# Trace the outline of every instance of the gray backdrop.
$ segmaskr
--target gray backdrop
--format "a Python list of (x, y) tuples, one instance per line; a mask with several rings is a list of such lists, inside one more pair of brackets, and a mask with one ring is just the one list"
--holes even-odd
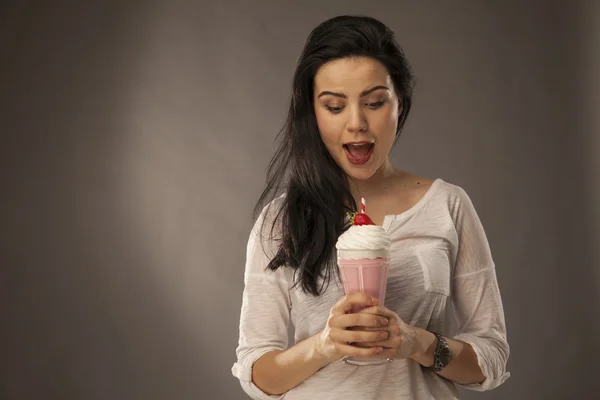
[(210, 2), (123, 2), (100, 6), (92, 2), (3, 4), (0, 26), (1, 60), (0, 155), (0, 399), (246, 399), (231, 371), (237, 341), (246, 240), (252, 223), (251, 211), (264, 183), (264, 172), (288, 104), (293, 69), (309, 30), (325, 19), (343, 13), (363, 13), (379, 18), (395, 30), (419, 78), (413, 112), (393, 156), (398, 166), (429, 177), (440, 177), (465, 188), (472, 198), (489, 235), (504, 301), (511, 352), (509, 367), (512, 377), (497, 390), (481, 394), (464, 392), (464, 399), (587, 399), (599, 388), (597, 307), (600, 303), (600, 117), (600, 7), (597, 2), (523, 1), (384, 2), (346, 1), (247, 2), (225, 0)]

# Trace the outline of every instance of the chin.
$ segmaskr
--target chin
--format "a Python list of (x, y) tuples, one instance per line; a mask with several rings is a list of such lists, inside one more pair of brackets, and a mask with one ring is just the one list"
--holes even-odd
[(359, 166), (349, 165), (345, 164), (343, 168), (347, 175), (354, 180), (368, 180), (374, 175), (377, 170), (374, 166), (365, 166), (367, 165)]

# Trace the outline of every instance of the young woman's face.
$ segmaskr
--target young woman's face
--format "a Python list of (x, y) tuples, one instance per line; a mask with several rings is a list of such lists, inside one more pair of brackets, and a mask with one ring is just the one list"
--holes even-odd
[(351, 178), (361, 180), (369, 179), (379, 169), (386, 165), (389, 153), (394, 142), (400, 110), (399, 100), (388, 71), (383, 64), (370, 58), (361, 57), (334, 60), (324, 65), (318, 70), (314, 80), (314, 105), (319, 131), (324, 144), (335, 161)]

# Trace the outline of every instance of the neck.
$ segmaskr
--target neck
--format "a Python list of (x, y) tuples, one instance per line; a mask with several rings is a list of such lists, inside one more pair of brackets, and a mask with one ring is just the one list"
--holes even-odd
[(395, 176), (397, 172), (393, 165), (387, 160), (370, 178), (363, 180), (354, 179), (350, 178), (350, 190), (360, 208), (360, 201), (361, 197), (367, 198), (378, 194), (384, 191), (391, 177)]

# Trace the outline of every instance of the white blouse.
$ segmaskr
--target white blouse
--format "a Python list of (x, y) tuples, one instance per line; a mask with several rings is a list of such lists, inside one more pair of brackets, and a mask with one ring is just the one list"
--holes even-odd
[[(496, 388), (511, 375), (505, 370), (509, 353), (503, 308), (493, 260), (485, 232), (469, 197), (461, 187), (436, 179), (422, 199), (413, 207), (401, 214), (385, 216), (383, 226), (392, 239), (385, 306), (394, 311), (407, 323), (470, 344), (477, 355), (479, 365), (486, 379), (482, 384), (464, 385), (469, 389), (482, 391)], [(329, 364), (297, 386), (280, 396), (267, 395), (251, 382), (251, 366), (268, 351), (288, 348), (288, 329), (293, 328), (296, 343), (318, 333), (324, 328), (331, 308), (345, 292), (334, 274), (327, 289), (318, 297), (303, 293), (300, 287), (293, 288), (293, 269), (281, 268), (274, 272), (264, 270), (276, 249), (274, 243), (257, 237), (265, 213), (266, 207), (251, 232), (248, 244), (240, 322), (239, 345), (236, 350), (237, 360), (231, 371), (239, 380), (244, 391), (253, 399), (385, 399), (459, 399), (455, 384), (432, 372), (424, 371), (418, 363), (409, 359), (396, 359), (389, 363), (372, 366), (351, 366), (340, 360)], [(268, 237), (271, 225), (267, 224), (262, 238)], [(275, 207), (283, 196), (274, 201)]]

